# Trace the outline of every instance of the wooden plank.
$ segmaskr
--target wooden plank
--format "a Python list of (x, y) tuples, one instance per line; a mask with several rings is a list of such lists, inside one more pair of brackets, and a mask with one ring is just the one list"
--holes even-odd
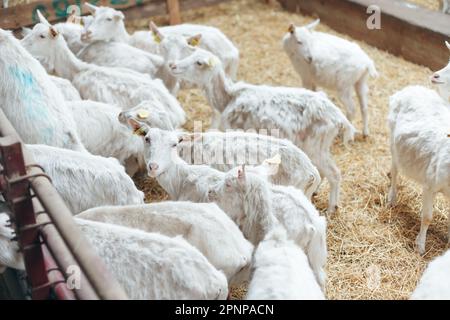
[[(127, 20), (135, 19), (148, 18), (150, 19), (151, 16), (162, 15), (166, 14), (167, 10), (165, 0), (154, 0), (154, 2), (146, 4), (142, 6), (136, 7), (131, 7), (125, 10), (124, 13)], [(180, 10), (183, 11), (197, 8), (207, 6), (219, 4), (219, 3), (228, 1), (230, 0), (182, 0), (180, 4)]]
[(180, 9), (179, 1), (177, 0), (167, 0), (167, 9), (169, 16), (169, 21), (170, 25), (181, 24)]
[[(443, 43), (450, 38), (450, 21), (449, 16), (442, 13), (411, 5), (402, 0), (329, 0), (325, 1), (319, 0), (278, 0), (287, 10), (295, 12), (299, 10), (304, 13), (317, 16), (325, 23), (336, 31), (347, 34), (356, 39), (362, 40), (374, 46), (400, 56), (415, 63), (427, 66), (434, 70), (439, 69), (448, 63), (448, 50)], [(381, 29), (369, 29), (366, 24), (370, 14), (367, 13), (367, 8), (371, 5), (377, 5), (381, 10)]]
[(72, 4), (81, 7), (81, 14), (86, 14), (89, 12), (81, 5), (86, 1), (98, 6), (107, 6), (119, 9), (124, 9), (137, 6), (142, 6), (154, 2), (159, 2), (156, 0), (92, 0), (88, 1), (80, 0), (39, 0), (28, 4), (16, 6), (0, 10), (0, 28), (7, 29), (17, 29), (23, 26), (29, 26), (35, 24), (37, 21), (36, 10), (40, 10), (50, 22), (57, 21), (66, 18), (68, 15), (68, 9)]

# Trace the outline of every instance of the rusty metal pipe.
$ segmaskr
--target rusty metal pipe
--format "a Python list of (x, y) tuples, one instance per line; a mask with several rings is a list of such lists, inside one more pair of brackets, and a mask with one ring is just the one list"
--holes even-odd
[[(77, 261), (81, 269), (101, 299), (128, 299), (123, 289), (109, 271), (89, 243), (84, 237), (79, 229), (74, 222), (72, 214), (51, 183), (45, 177), (36, 177), (31, 180), (31, 187), (40, 200), (43, 207), (60, 233), (62, 238)], [(14, 136), (21, 139), (5, 115), (0, 109), (0, 136)], [(22, 147), (26, 166), (35, 163), (25, 147)], [(41, 171), (37, 167), (32, 169)]]
[(42, 248), (44, 257), (44, 261), (45, 267), (49, 281), (52, 285), (55, 294), (59, 300), (75, 300), (76, 298), (75, 293), (66, 286), (66, 282), (65, 277), (62, 273), (45, 245), (43, 245)]
[[(42, 227), (41, 229), (41, 233), (43, 240), (47, 246), (49, 251), (54, 258), (56, 263), (63, 273), (66, 278), (67, 276), (66, 272), (70, 266), (78, 265), (74, 257), (59, 234), (54, 225), (50, 224)], [(81, 285), (79, 289), (75, 289), (73, 290), (79, 300), (97, 300), (99, 298), (89, 281), (82, 272), (80, 281)], [(37, 222), (42, 223), (49, 222), (50, 220), (47, 214), (42, 213), (37, 216)], [(42, 211), (42, 207), (37, 199), (34, 203), (37, 212)]]

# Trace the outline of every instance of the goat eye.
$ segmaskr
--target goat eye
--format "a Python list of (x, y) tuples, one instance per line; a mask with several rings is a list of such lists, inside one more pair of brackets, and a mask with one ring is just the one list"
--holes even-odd
[(302, 43), (304, 42), (298, 41), (296, 42), (300, 45), (304, 44)]
[(40, 38), (45, 39), (45, 36), (44, 35), (40, 35)]
[(150, 144), (151, 140), (149, 137), (145, 137), (145, 142), (149, 144)]
[(197, 60), (197, 65), (200, 66), (202, 66), (202, 62), (198, 61)]
[(173, 147), (177, 147), (177, 145), (179, 144), (175, 143), (171, 146)]

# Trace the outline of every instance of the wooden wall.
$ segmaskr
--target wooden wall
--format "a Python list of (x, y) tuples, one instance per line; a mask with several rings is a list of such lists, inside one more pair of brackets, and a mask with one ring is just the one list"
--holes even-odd
[[(20, 5), (4, 9), (0, 9), (0, 28), (12, 30), (16, 30), (23, 26), (29, 26), (37, 23), (36, 10), (38, 9), (45, 15), (50, 22), (60, 21), (66, 18), (68, 14), (67, 9), (72, 5), (76, 5), (81, 6), (83, 14), (88, 14), (87, 10), (83, 8), (82, 3), (89, 2), (98, 6), (107, 6), (119, 9), (123, 9), (127, 18), (143, 18), (158, 15), (166, 14), (168, 11), (166, 0), (74, 0), (37, 0), (28, 4)], [(215, 4), (227, 0), (180, 0), (180, 9), (185, 10), (203, 6)], [(175, 1), (169, 1), (172, 5)]]

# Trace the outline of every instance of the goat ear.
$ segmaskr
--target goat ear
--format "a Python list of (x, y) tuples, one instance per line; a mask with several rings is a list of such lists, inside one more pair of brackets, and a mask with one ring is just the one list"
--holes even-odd
[(114, 16), (114, 20), (119, 21), (119, 20), (123, 20), (125, 17), (123, 13), (119, 11), (120, 12), (115, 13)]
[(49, 29), (49, 33), (51, 37), (51, 38), (55, 38), (57, 37), (59, 33), (58, 32), (54, 27), (50, 27)]
[(164, 37), (156, 25), (153, 21), (150, 21), (149, 25), (149, 29), (150, 29), (153, 35), (154, 40), (156, 43), (160, 43), (164, 38)]
[(84, 5), (88, 10), (91, 14), (95, 15), (95, 13), (98, 8), (98, 7), (94, 5), (87, 2), (85, 2)]
[(218, 63), (218, 61), (216, 57), (210, 57), (207, 62), (206, 65), (210, 68), (214, 68)]
[(89, 27), (92, 22), (93, 22), (94, 18), (93, 16), (82, 16), (81, 19), (82, 22), (85, 30)]
[(41, 10), (36, 10), (37, 15), (40, 22), (41, 23), (50, 27), (51, 25), (48, 21), (40, 11)]
[(448, 49), (450, 50), (450, 43), (447, 41), (445, 41), (445, 43)]
[(267, 159), (263, 161), (263, 165), (267, 170), (267, 175), (270, 176), (276, 175), (279, 169), (279, 165), (281, 164), (281, 158), (280, 154), (276, 154), (275, 156), (269, 159)]
[(70, 23), (79, 24), (81, 23), (81, 17), (77, 16), (78, 7), (76, 7), (72, 6), (72, 11), (68, 16), (66, 22), (66, 23)]
[(295, 30), (295, 25), (292, 23), (291, 23), (288, 28), (288, 32), (292, 34), (294, 34)]
[(241, 183), (245, 182), (246, 177), (245, 164), (241, 166), (238, 170), (238, 181), (242, 182)]
[(128, 122), (132, 129), (134, 134), (145, 137), (144, 136), (148, 133), (149, 130), (149, 128), (147, 125), (140, 122), (132, 118), (128, 120)]
[(30, 28), (22, 27), (21, 30), (21, 34), (24, 38), (25, 37), (29, 34), (30, 34), (32, 30)]
[(318, 19), (313, 22), (305, 26), (307, 29), (312, 30), (318, 26), (320, 22), (320, 19)]
[(195, 35), (187, 39), (188, 44), (195, 47), (199, 45), (201, 40), (202, 35), (200, 34), (196, 34), (198, 35)]

